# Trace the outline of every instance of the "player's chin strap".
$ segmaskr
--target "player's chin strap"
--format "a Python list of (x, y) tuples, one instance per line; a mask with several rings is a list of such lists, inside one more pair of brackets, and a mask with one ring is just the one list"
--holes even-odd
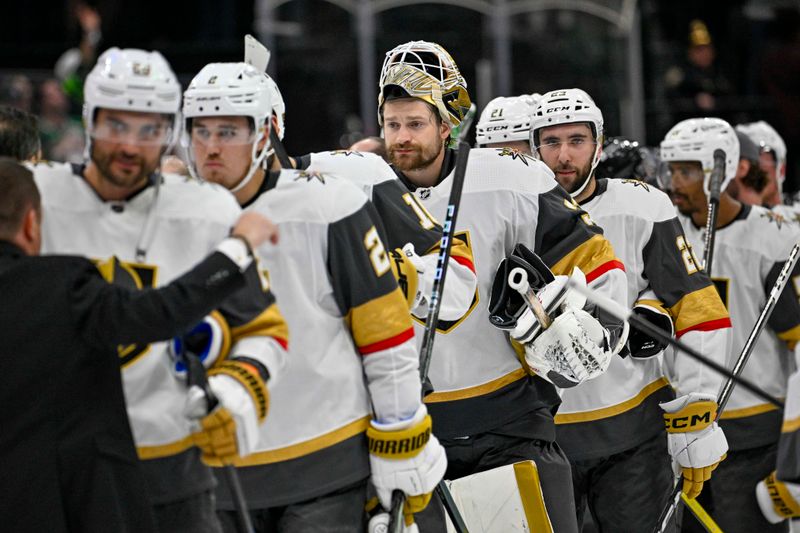
[[(262, 166), (269, 151), (271, 146), (269, 140), (268, 133), (270, 129), (265, 120), (265, 125), (264, 130), (254, 142), (253, 144), (250, 169), (241, 181), (229, 191), (235, 193), (244, 188), (253, 178), (257, 169)], [(265, 144), (260, 153), (257, 153), (257, 147), (261, 140), (266, 140)]]
[(596, 140), (597, 142), (594, 155), (592, 164), (589, 172), (586, 178), (581, 186), (576, 190), (570, 193), (569, 193), (572, 198), (576, 198), (583, 192), (590, 182), (596, 168), (599, 163), (600, 159), (600, 155), (602, 144), (602, 136)]

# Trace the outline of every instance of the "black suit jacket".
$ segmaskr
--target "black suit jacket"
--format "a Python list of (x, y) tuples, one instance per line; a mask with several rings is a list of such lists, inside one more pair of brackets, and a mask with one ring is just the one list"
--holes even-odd
[(215, 253), (183, 277), (158, 290), (131, 291), (105, 282), (91, 262), (84, 258), (61, 256), (29, 257), (8, 242), (0, 241), (0, 438), (0, 530), (19, 532), (153, 532), (155, 528), (126, 413), (116, 346), (135, 342), (145, 343), (165, 339), (188, 329), (229, 295), (244, 286), (244, 278), (235, 264), (221, 253)]

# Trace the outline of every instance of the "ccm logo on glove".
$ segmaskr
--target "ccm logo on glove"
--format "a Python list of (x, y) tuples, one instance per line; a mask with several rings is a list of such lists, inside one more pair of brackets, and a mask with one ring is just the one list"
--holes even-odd
[(667, 431), (673, 433), (678, 433), (702, 430), (710, 425), (716, 417), (716, 402), (709, 401), (692, 403), (675, 414), (665, 413), (664, 418)]
[(367, 429), (368, 447), (372, 455), (388, 459), (405, 459), (416, 456), (426, 445), (430, 439), (432, 431), (431, 416), (427, 415), (421, 423), (404, 430), (389, 433), (376, 430), (371, 427)]

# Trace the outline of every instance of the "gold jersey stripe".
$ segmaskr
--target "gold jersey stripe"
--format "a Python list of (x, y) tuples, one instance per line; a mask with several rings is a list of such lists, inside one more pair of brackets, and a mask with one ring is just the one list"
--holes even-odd
[(670, 385), (666, 378), (661, 377), (644, 387), (636, 396), (618, 404), (590, 411), (562, 414), (555, 415), (555, 424), (564, 424), (595, 421), (615, 416), (631, 410), (643, 403), (645, 399), (657, 391)]
[(737, 409), (728, 409), (724, 411), (720, 417), (722, 419), (736, 419), (754, 416), (777, 410), (776, 406), (766, 403), (768, 404), (761, 404), (749, 407)]
[(244, 337), (255, 336), (268, 336), (276, 339), (285, 349), (289, 338), (288, 326), (277, 305), (273, 303), (252, 320), (240, 326), (235, 327), (230, 330), (234, 341)]
[(144, 460), (161, 458), (176, 455), (185, 451), (192, 447), (194, 445), (194, 441), (192, 435), (188, 435), (182, 439), (168, 444), (151, 446), (137, 446), (137, 453), (140, 459)]
[(356, 346), (360, 348), (378, 343), (396, 337), (413, 328), (407, 304), (402, 292), (399, 287), (391, 292), (350, 309), (345, 319), (352, 333)]
[(669, 307), (669, 312), (675, 323), (675, 329), (678, 333), (693, 329), (700, 324), (729, 319), (729, 314), (721, 300), (717, 291), (713, 284), (703, 288), (684, 295), (677, 303)]
[(790, 349), (794, 349), (794, 344), (800, 341), (800, 325), (798, 325), (786, 331), (778, 333), (778, 337), (788, 343)]
[(797, 431), (800, 427), (800, 417), (784, 420), (781, 430), (782, 433), (789, 433)]
[(635, 301), (635, 305), (642, 305), (651, 307), (658, 310), (667, 315), (671, 313), (667, 310), (663, 303), (658, 300), (644, 299)]
[[(332, 446), (366, 431), (369, 426), (370, 417), (368, 416), (352, 422), (344, 426), (315, 438), (278, 449), (259, 452), (243, 457), (237, 457), (232, 463), (236, 466), (253, 466), (286, 461), (298, 458)], [(210, 466), (223, 466), (219, 464)]]
[(603, 235), (594, 235), (559, 260), (551, 269), (554, 275), (571, 275), (573, 268), (577, 266), (588, 276), (592, 272), (599, 267), (607, 263), (621, 262), (616, 256), (611, 244)]
[(525, 461), (512, 464), (521, 499), (523, 508), (528, 525), (529, 531), (547, 533), (553, 533), (553, 527), (544, 501), (541, 483), (535, 463), (532, 461)]
[(481, 396), (485, 395), (500, 389), (527, 376), (526, 372), (522, 367), (510, 373), (488, 382), (480, 385), (454, 391), (440, 392), (434, 392), (425, 397), (424, 403), (436, 403), (460, 400)]
[[(453, 237), (451, 249), (451, 258), (475, 272), (473, 253), (470, 246), (468, 233), (466, 236), (460, 234)], [(426, 251), (425, 255), (439, 252), (442, 243), (438, 243)], [(465, 238), (468, 241), (461, 240)]]

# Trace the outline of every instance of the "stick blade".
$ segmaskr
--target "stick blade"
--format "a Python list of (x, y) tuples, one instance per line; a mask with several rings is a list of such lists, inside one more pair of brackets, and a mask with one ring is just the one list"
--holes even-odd
[(268, 49), (254, 37), (248, 33), (244, 38), (245, 50), (245, 55), (244, 59), (245, 63), (249, 64), (263, 72), (266, 71), (271, 55)]

